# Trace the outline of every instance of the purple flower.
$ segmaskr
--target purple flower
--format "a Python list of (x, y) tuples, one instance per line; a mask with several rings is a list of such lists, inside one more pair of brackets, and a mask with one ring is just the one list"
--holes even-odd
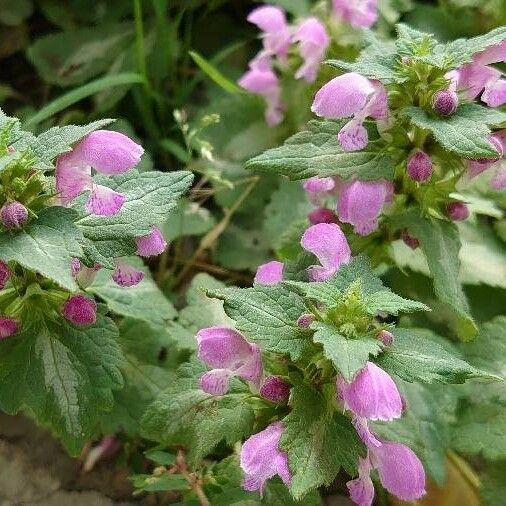
[(0, 260), (0, 290), (3, 290), (7, 284), (11, 277), (11, 272), (7, 264)]
[(453, 114), (456, 110), (459, 102), (457, 94), (451, 89), (446, 90), (441, 90), (435, 93), (432, 99), (432, 107), (434, 111), (438, 114), (442, 116), (449, 116)]
[(270, 5), (260, 7), (256, 8), (248, 15), (247, 19), (250, 23), (254, 24), (263, 32), (262, 37), (264, 49), (270, 55), (274, 55), (282, 59), (286, 58), (291, 38), (290, 31), (286, 19), (285, 13), (281, 8)]
[(116, 268), (112, 275), (113, 281), (120, 286), (125, 287), (130, 287), (138, 284), (143, 280), (145, 275), (143, 271), (137, 269), (125, 262), (119, 259), (116, 263)]
[(290, 385), (277, 376), (268, 376), (265, 380), (261, 387), (260, 391), (260, 395), (264, 398), (273, 402), (278, 403), (283, 403), (287, 401), (289, 397), (290, 391)]
[(302, 328), (309, 328), (315, 319), (315, 315), (311, 313), (305, 313), (307, 314), (302, 314), (297, 320), (297, 325)]
[(309, 278), (313, 281), (324, 281), (332, 277), (336, 272), (341, 264), (350, 262), (351, 256), (351, 251), (345, 236), (337, 224), (321, 223), (309, 227), (304, 233), (301, 240), (302, 247), (316, 256), (321, 265), (313, 265), (308, 268)]
[(62, 313), (65, 318), (72, 323), (78, 326), (88, 326), (94, 324), (96, 321), (97, 305), (94, 299), (89, 298), (80, 294), (70, 296), (63, 306)]
[(330, 41), (324, 26), (316, 17), (310, 17), (303, 21), (297, 28), (293, 38), (293, 42), (299, 42), (299, 50), (304, 62), (302, 66), (296, 71), (295, 78), (298, 79), (302, 78), (309, 82), (314, 82), (316, 78), (318, 66), (324, 57), (325, 53)]
[(154, 226), (149, 234), (142, 236), (138, 237), (135, 239), (137, 247), (137, 254), (143, 257), (147, 257), (160, 255), (167, 248), (167, 244), (160, 229)]
[(278, 421), (270, 425), (264, 430), (252, 436), (244, 442), (241, 450), (240, 461), (241, 467), (245, 474), (243, 484), (243, 488), (248, 491), (259, 491), (262, 495), (266, 482), (277, 474), (287, 486), (291, 480), (291, 474), (288, 465), (288, 455), (283, 451), (279, 449), (279, 443), (283, 430), (283, 423)]
[(277, 76), (271, 68), (267, 68), (251, 67), (250, 63), (250, 69), (238, 81), (240, 86), (251, 92), (262, 96), (266, 100), (267, 106), (265, 114), (265, 118), (268, 125), (273, 126), (279, 124), (283, 118), (283, 104), (281, 100), (281, 90)]
[(337, 217), (335, 213), (331, 210), (327, 208), (320, 207), (312, 211), (308, 214), (308, 218), (311, 224), (314, 225), (321, 223), (337, 223)]
[(340, 16), (344, 20), (353, 26), (358, 28), (362, 27), (369, 28), (376, 22), (378, 16), (377, 9), (377, 0), (332, 0), (333, 12)]
[(372, 469), (369, 456), (365, 458), (359, 458), (359, 464), (358, 468), (359, 474), (358, 478), (347, 482), (347, 488), (348, 488), (351, 500), (359, 506), (371, 506), (375, 495), (375, 491), (373, 483), (370, 477), (370, 473)]
[(11, 336), (15, 334), (19, 331), (19, 324), (17, 320), (13, 318), (4, 316), (0, 316), (0, 340)]
[(431, 177), (433, 171), (433, 167), (431, 158), (428, 154), (421, 150), (417, 150), (411, 154), (407, 161), (407, 172), (410, 177), (415, 181), (420, 182), (425, 181)]
[(143, 148), (124, 135), (116, 132), (100, 130), (91, 133), (82, 140), (75, 146), (73, 151), (62, 155), (58, 158), (56, 166), (56, 186), (62, 205), (67, 205), (84, 191), (89, 191), (90, 195), (86, 204), (86, 210), (94, 215), (112, 216), (119, 212), (125, 201), (125, 196), (105, 186), (99, 185), (94, 182), (92, 174), (92, 168), (103, 174), (110, 175), (123, 173), (137, 165), (143, 152)]
[(4, 204), (0, 210), (0, 220), (3, 226), (8, 229), (16, 229), (20, 228), (27, 222), (28, 218), (28, 211), (26, 207), (19, 202), (15, 201), (11, 201)]
[(344, 151), (354, 151), (362, 149), (368, 144), (368, 137), (367, 130), (363, 127), (363, 123), (368, 116), (378, 120), (386, 118), (388, 113), (386, 89), (379, 81), (372, 81), (356, 73), (352, 72), (337, 77), (328, 82), (319, 90), (315, 96), (311, 109), (316, 115), (331, 119), (339, 119), (354, 116), (338, 133), (338, 141)]
[(332, 194), (336, 186), (336, 182), (334, 178), (330, 177), (312, 177), (304, 181), (303, 187), (307, 194), (312, 204), (317, 205), (321, 205), (326, 197)]
[(284, 263), (277, 261), (271, 261), (264, 264), (260, 265), (257, 269), (254, 281), (256, 283), (266, 285), (275, 285), (279, 283), (283, 280), (283, 275)]
[(372, 362), (367, 362), (364, 368), (359, 371), (351, 383), (347, 383), (342, 377), (338, 377), (337, 382), (337, 387), (339, 392), (339, 396), (342, 400), (345, 407), (353, 412), (356, 416), (372, 420), (376, 420), (389, 421), (400, 417), (402, 413), (402, 400), (396, 385), (388, 373), (387, 373)]
[(86, 288), (92, 284), (95, 278), (97, 273), (101, 268), (100, 264), (95, 264), (95, 266), (90, 268), (82, 264), (78, 258), (73, 258), (71, 262), (71, 269), (73, 277), (82, 288)]
[(493, 63), (506, 61), (506, 39), (500, 43), (490, 47), (481, 52), (474, 55), (472, 62), (465, 65), (456, 70), (450, 72), (445, 76), (451, 80), (451, 89), (461, 91), (467, 99), (473, 100), (481, 94), (481, 100), (491, 107), (497, 107), (506, 103), (506, 80), (502, 78), (502, 72), (488, 65)]
[(213, 395), (223, 395), (228, 391), (230, 378), (236, 376), (253, 383), (258, 386), (262, 375), (262, 361), (260, 348), (256, 345), (246, 341), (242, 335), (234, 329), (222, 326), (217, 326), (202, 329), (197, 333), (198, 349), (198, 356), (204, 363), (214, 369), (200, 377), (200, 386), (206, 392)]
[(461, 221), (466, 220), (469, 216), (469, 209), (465, 203), (461, 202), (453, 202), (448, 204), (447, 209), (448, 216), (454, 221)]
[(367, 235), (378, 228), (378, 217), (381, 212), (384, 205), (392, 200), (393, 194), (393, 184), (383, 180), (367, 182), (356, 180), (344, 185), (339, 199), (338, 208), (338, 214), (340, 221), (352, 224), (355, 232), (360, 235)]
[(506, 155), (506, 130), (500, 130), (490, 135), (489, 138), (490, 144), (497, 150), (497, 156), (489, 159), (471, 160), (468, 163), (468, 169), (467, 174), (470, 180), (484, 171), (495, 166), (496, 171), (490, 182), (490, 186), (494, 189), (499, 190), (506, 188), (506, 170), (504, 167), (504, 159)]

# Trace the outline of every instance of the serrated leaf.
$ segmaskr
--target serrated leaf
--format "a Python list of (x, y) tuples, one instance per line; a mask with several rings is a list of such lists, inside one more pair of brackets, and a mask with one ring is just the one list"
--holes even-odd
[(310, 349), (311, 343), (310, 338), (311, 332), (297, 326), (297, 318), (306, 311), (305, 307), (301, 299), (281, 286), (257, 285), (251, 288), (229, 288), (208, 291), (208, 296), (223, 300), (225, 311), (229, 317), (235, 320), (237, 329), (245, 333), (247, 339), (260, 344), (263, 350), (288, 354), (295, 360), (299, 358)]
[[(141, 283), (131, 287), (121, 287), (112, 281), (111, 275), (110, 271), (100, 270), (93, 284), (86, 290), (96, 295), (106, 302), (110, 310), (120, 315), (144, 321), (153, 325), (163, 325), (168, 320), (174, 319), (177, 313), (174, 307), (161, 291), (151, 277), (148, 270), (144, 267), (145, 276)], [(130, 264), (135, 264), (136, 268), (141, 268), (142, 262), (129, 261)]]
[(427, 333), (421, 333), (414, 329), (405, 329), (397, 328), (392, 331), (395, 337), (394, 345), (385, 349), (383, 353), (375, 360), (377, 364), (391, 374), (398, 376), (408, 382), (418, 381), (424, 383), (443, 383), (460, 384), (471, 378), (478, 378), (502, 380), (499, 376), (476, 368), (460, 358), (457, 353), (453, 354), (436, 342), (428, 338)]
[(97, 323), (91, 327), (75, 328), (63, 322), (41, 321), (17, 335), (0, 343), (0, 409), (12, 414), (27, 408), (35, 417), (39, 424), (47, 426), (58, 436), (71, 454), (78, 455), (85, 443), (95, 435), (100, 414), (104, 411), (110, 410), (113, 404), (113, 391), (123, 387), (123, 379), (120, 370), (123, 359), (117, 340), (118, 336), (117, 328), (111, 320), (98, 315)]
[(399, 228), (407, 227), (410, 234), (418, 239), (426, 257), (429, 268), (433, 278), (435, 293), (441, 301), (450, 305), (455, 311), (457, 320), (456, 324), (458, 336), (465, 340), (472, 338), (477, 333), (477, 328), (471, 316), (467, 300), (462, 288), (459, 278), (460, 262), (459, 258), (460, 242), (458, 231), (455, 225), (449, 222), (421, 217), (415, 209), (395, 218), (395, 223)]
[(228, 444), (232, 444), (251, 434), (254, 420), (254, 413), (249, 404), (244, 401), (244, 393), (231, 393), (221, 396), (213, 396), (203, 392), (198, 383), (198, 376), (204, 372), (201, 365), (194, 362), (182, 366), (180, 377), (149, 406), (141, 421), (141, 432), (144, 437), (168, 445), (184, 445), (188, 450), (188, 460), (192, 463), (197, 463), (221, 441), (225, 440)]
[(371, 315), (376, 315), (379, 311), (383, 311), (393, 315), (397, 315), (401, 312), (430, 311), (430, 308), (424, 304), (420, 302), (404, 298), (400, 296), (388, 289), (384, 289), (368, 295), (365, 298), (364, 304)]
[(331, 361), (337, 370), (342, 374), (346, 381), (351, 382), (354, 376), (365, 364), (368, 360), (370, 355), (376, 356), (382, 349), (379, 340), (369, 337), (348, 338), (340, 334), (336, 328), (329, 324), (325, 323), (317, 323), (311, 326), (316, 331), (313, 337), (314, 342), (318, 343), (323, 345), (325, 357)]
[(83, 253), (80, 243), (82, 238), (79, 229), (72, 223), (76, 215), (72, 210), (59, 207), (51, 207), (43, 210), (37, 219), (22, 229), (14, 232), (8, 232), (0, 235), (0, 258), (6, 262), (14, 261), (26, 268), (41, 274), (54, 281), (63, 287), (71, 291), (77, 290), (77, 286), (72, 276), (70, 265), (73, 257), (81, 257)]
[[(365, 449), (348, 418), (335, 412), (333, 403), (320, 392), (305, 385), (299, 385), (292, 388), (289, 403), (292, 408), (291, 413), (283, 420), (285, 428), (279, 446), (288, 453), (289, 465), (292, 475), (290, 489), (295, 499), (300, 500), (304, 495), (322, 485), (327, 485), (331, 483), (342, 466), (350, 475), (355, 473), (358, 457), (365, 455)], [(329, 389), (328, 396), (335, 395), (335, 389)]]
[(416, 126), (430, 131), (436, 140), (443, 148), (464, 158), (473, 159), (493, 158), (498, 153), (488, 139), (491, 132), (487, 125), (499, 124), (506, 121), (506, 113), (483, 107), (477, 104), (461, 104), (453, 115), (446, 117), (431, 116), (421, 108), (412, 106), (404, 109), (402, 113), (410, 118)]
[(339, 122), (311, 120), (308, 124), (309, 130), (297, 133), (286, 141), (284, 145), (268, 150), (262, 154), (246, 161), (245, 168), (259, 172), (268, 172), (285, 176), (293, 180), (298, 180), (316, 176), (322, 177), (331, 176), (339, 176), (345, 179), (355, 177), (362, 180), (392, 179), (394, 174), (394, 163), (388, 154), (375, 150), (372, 141), (364, 150), (352, 152), (346, 152), (342, 150), (337, 140), (337, 135), (343, 123)]

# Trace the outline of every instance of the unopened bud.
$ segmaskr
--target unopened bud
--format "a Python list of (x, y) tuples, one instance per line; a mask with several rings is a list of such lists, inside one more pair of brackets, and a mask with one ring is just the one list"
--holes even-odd
[(16, 201), (12, 201), (4, 204), (0, 210), (0, 221), (6, 228), (10, 229), (14, 229), (22, 227), (28, 219), (28, 211), (24, 205)]
[(393, 344), (394, 340), (394, 335), (390, 332), (386, 330), (381, 330), (378, 335), (378, 339), (386, 346), (390, 346)]
[(314, 225), (321, 223), (337, 223), (337, 217), (335, 213), (331, 210), (327, 208), (318, 208), (309, 213), (308, 218), (311, 224)]
[(310, 313), (306, 314), (303, 314), (299, 317), (297, 321), (297, 325), (302, 328), (308, 328), (315, 319), (314, 315)]
[(0, 262), (0, 290), (3, 290), (8, 282), (11, 276), (11, 272), (7, 264), (1, 261)]
[(459, 202), (453, 202), (448, 204), (447, 208), (448, 216), (454, 221), (461, 221), (466, 220), (469, 216), (470, 212), (468, 207), (465, 203)]
[(77, 295), (72, 295), (65, 303), (63, 307), (62, 313), (65, 318), (72, 323), (79, 326), (86, 326), (94, 324), (96, 321), (97, 306), (95, 300), (79, 294)]
[(455, 112), (457, 108), (459, 103), (457, 94), (453, 91), (449, 90), (440, 90), (433, 95), (432, 102), (432, 106), (434, 111), (438, 114), (442, 116), (447, 116), (451, 115)]
[(2, 316), (0, 316), (0, 340), (11, 336), (17, 333), (19, 329), (19, 324), (17, 320), (13, 318)]
[(264, 382), (260, 390), (260, 395), (264, 398), (273, 402), (280, 403), (288, 401), (290, 390), (290, 385), (277, 376), (268, 376)]
[(419, 240), (409, 234), (409, 232), (405, 229), (404, 228), (401, 232), (401, 238), (405, 244), (409, 247), (414, 250), (418, 248), (419, 246)]
[(409, 156), (407, 163), (407, 172), (410, 177), (415, 181), (420, 182), (425, 181), (431, 177), (433, 171), (433, 167), (431, 158), (428, 154), (421, 150), (417, 150)]

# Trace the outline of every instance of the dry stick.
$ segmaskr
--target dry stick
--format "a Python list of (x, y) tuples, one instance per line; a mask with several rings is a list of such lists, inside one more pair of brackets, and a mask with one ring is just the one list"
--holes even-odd
[(179, 470), (182, 476), (186, 479), (197, 496), (201, 506), (211, 506), (211, 504), (207, 498), (201, 486), (202, 483), (193, 473), (189, 473), (187, 467), (184, 454), (184, 451), (180, 449), (177, 454), (176, 463)]
[(197, 249), (188, 262), (180, 272), (174, 281), (173, 286), (177, 287), (189, 270), (191, 266), (202, 252), (209, 248), (219, 237), (227, 227), (232, 216), (251, 192), (259, 181), (259, 177), (254, 177), (254, 178), (244, 191), (229, 209), (226, 210), (223, 217), (201, 240)]

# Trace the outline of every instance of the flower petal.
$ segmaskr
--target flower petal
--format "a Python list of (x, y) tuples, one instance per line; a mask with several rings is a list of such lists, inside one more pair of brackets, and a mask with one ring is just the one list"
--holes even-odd
[(338, 141), (344, 151), (351, 152), (360, 150), (366, 147), (368, 143), (368, 135), (367, 131), (362, 124), (362, 120), (351, 119), (338, 133)]
[(506, 103), (506, 79), (498, 79), (492, 83), (488, 83), (485, 87), (485, 89), (480, 99), (490, 107), (498, 107)]
[(267, 285), (275, 285), (279, 283), (283, 280), (283, 273), (284, 263), (277, 261), (271, 261), (264, 264), (260, 265), (257, 269), (254, 281), (255, 283)]
[(231, 371), (224, 369), (215, 369), (202, 375), (199, 381), (200, 386), (203, 391), (209, 394), (219, 396), (223, 395), (227, 393), (229, 389), (229, 382), (232, 375)]
[(366, 458), (359, 458), (359, 477), (346, 483), (347, 487), (349, 491), (351, 500), (359, 506), (371, 506), (373, 502), (375, 491), (373, 483), (370, 477), (371, 466), (368, 457)]
[(55, 173), (56, 189), (63, 205), (66, 205), (84, 191), (92, 188), (93, 181), (91, 174), (91, 167), (84, 165), (78, 161), (74, 154), (71, 152), (59, 156), (57, 160)]
[(102, 216), (112, 216), (118, 213), (121, 209), (126, 199), (125, 195), (117, 192), (105, 186), (94, 184), (92, 191), (86, 205), (86, 210), (90, 213)]
[(118, 261), (114, 272), (112, 276), (113, 281), (120, 286), (124, 287), (128, 287), (136, 285), (141, 282), (144, 278), (144, 272), (138, 270), (132, 266), (123, 261)]
[(139, 256), (146, 257), (157, 256), (164, 252), (167, 246), (167, 243), (161, 231), (158, 227), (152, 227), (152, 231), (148, 234), (143, 236), (138, 237), (135, 239), (137, 247), (137, 253)]

